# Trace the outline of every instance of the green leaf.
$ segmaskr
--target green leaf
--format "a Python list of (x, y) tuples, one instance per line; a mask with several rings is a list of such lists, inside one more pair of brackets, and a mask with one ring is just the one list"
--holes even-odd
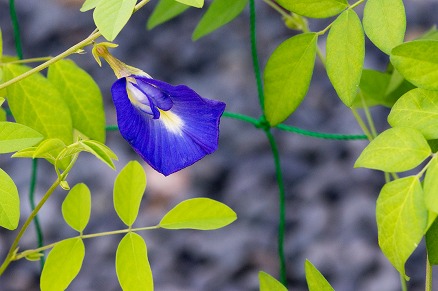
[(70, 109), (73, 127), (78, 130), (89, 138), (105, 143), (105, 117), (102, 96), (99, 88), (90, 75), (79, 67), (73, 61), (67, 60), (61, 60), (50, 66), (48, 72), (48, 79), (62, 94), (61, 96)]
[(95, 8), (102, 0), (85, 0), (85, 1), (80, 9), (81, 12), (84, 12)]
[(270, 57), (265, 68), (264, 75), (265, 111), (267, 119), (272, 126), (279, 124), (292, 114), (301, 103), (307, 93), (310, 83), (313, 71), (316, 53), (317, 39), (318, 37), (316, 33), (305, 33), (294, 36), (280, 44)]
[(62, 204), (62, 214), (64, 218), (68, 225), (80, 233), (84, 230), (88, 223), (90, 217), (91, 209), (91, 196), (89, 188), (85, 184), (81, 183), (76, 185), (70, 190)]
[(209, 7), (207, 11), (202, 18), (195, 29), (192, 36), (192, 40), (197, 40), (202, 37), (208, 34), (230, 22), (240, 14), (246, 6), (249, 0), (214, 0)]
[(143, 167), (136, 161), (131, 161), (121, 170), (116, 179), (114, 185), (113, 197), (114, 201), (114, 207), (118, 215), (125, 224), (130, 227), (135, 221), (137, 217), (142, 197), (146, 188), (146, 177)]
[(13, 152), (35, 145), (43, 139), (42, 135), (33, 129), (18, 123), (10, 122), (0, 122), (0, 153), (6, 153)]
[(351, 107), (356, 96), (361, 77), (365, 54), (365, 43), (363, 29), (359, 18), (353, 10), (347, 10), (340, 15), (334, 22), (330, 30), (327, 40), (327, 45), (326, 49), (327, 53), (326, 66), (328, 76), (339, 97), (346, 106)]
[(389, 124), (394, 127), (411, 127), (420, 131), (426, 139), (438, 139), (438, 91), (431, 91), (418, 88), (410, 91), (403, 95), (394, 105), (388, 117)]
[[(8, 103), (15, 119), (19, 123), (30, 127), (41, 133), (47, 138), (59, 138), (66, 144), (71, 144), (73, 135), (72, 130), (72, 122), (69, 108), (61, 97), (57, 89), (45, 78), (41, 74), (37, 73), (7, 87)], [(9, 64), (4, 67), (5, 79), (9, 80), (28, 71), (28, 67), (20, 65)]]
[(325, 278), (319, 271), (310, 261), (306, 259), (305, 263), (305, 267), (306, 279), (308, 285), (309, 291), (335, 291)]
[(113, 152), (105, 145), (97, 141), (89, 140), (85, 140), (80, 142), (86, 151), (92, 154), (97, 158), (102, 161), (106, 164), (111, 168), (115, 170), (115, 166), (113, 162), (113, 160), (117, 160), (118, 159), (114, 152)]
[(137, 0), (105, 0), (98, 3), (94, 11), (93, 16), (96, 25), (99, 30), (106, 39), (110, 41), (113, 41), (126, 24), (130, 18), (134, 10)]
[(432, 225), (427, 232), (425, 238), (427, 251), (429, 262), (433, 265), (438, 265), (438, 220), (435, 220)]
[(159, 224), (160, 227), (168, 229), (187, 229), (210, 230), (221, 228), (233, 222), (237, 217), (235, 212), (226, 205), (217, 201), (207, 198), (193, 198), (181, 202), (168, 212), (162, 219)]
[(118, 246), (116, 254), (116, 271), (119, 282), (124, 291), (139, 290), (154, 290), (153, 278), (151, 269), (147, 255), (147, 248), (145, 242), (142, 237), (135, 233), (129, 232), (123, 237)]
[(18, 225), (20, 216), (20, 201), (18, 191), (16, 186), (14, 182), (7, 173), (0, 169), (0, 226), (10, 230), (16, 229)]
[(363, 151), (355, 163), (354, 167), (362, 167), (390, 172), (402, 172), (413, 169), (426, 159), (431, 153), (431, 149), (423, 135), (416, 129), (405, 127), (397, 127), (395, 128), (391, 128), (383, 132), (374, 139)]
[(60, 139), (52, 138), (54, 139), (47, 139), (40, 143), (34, 152), (32, 158), (43, 158), (49, 161), (50, 162), (54, 163), (59, 154), (66, 146)]
[(395, 268), (407, 279), (404, 266), (408, 258), (417, 247), (423, 236), (427, 225), (428, 212), (425, 206), (422, 188), (418, 176), (410, 176), (404, 178), (398, 179), (385, 184), (381, 191), (377, 200), (376, 211), (379, 245), (382, 251)]
[(166, 22), (175, 17), (181, 14), (189, 8), (187, 5), (179, 3), (174, 0), (160, 0), (154, 9), (147, 22), (147, 28), (150, 30), (159, 25)]
[(360, 92), (354, 100), (353, 103), (353, 107), (362, 108), (363, 104), (361, 98), (361, 93), (363, 97), (367, 106), (369, 107), (377, 105), (392, 106), (391, 102), (387, 102), (386, 97), (386, 93), (391, 77), (389, 74), (374, 70), (364, 69), (362, 72), (361, 79), (359, 84)]
[(338, 14), (348, 7), (348, 2), (345, 0), (282, 0), (278, 0), (277, 2), (286, 9), (300, 15), (312, 18), (325, 18), (333, 16)]
[(431, 211), (438, 213), (438, 161), (436, 157), (430, 162), (429, 167), (428, 166), (424, 180), (424, 196), (426, 207)]
[(0, 98), (0, 106), (5, 102), (5, 98), (1, 97)]
[(259, 277), (260, 287), (260, 291), (287, 291), (287, 288), (283, 286), (280, 282), (270, 275), (264, 272), (260, 271), (258, 277)]
[[(4, 75), (2, 67), (0, 67), (0, 84), (4, 82), (5, 82), (4, 77)], [(1, 90), (0, 88), (0, 97), (5, 97), (7, 95), (6, 92), (6, 88), (2, 88)], [(0, 56), (0, 60), (1, 62), (1, 58)]]
[(202, 8), (204, 4), (204, 0), (175, 0), (181, 3), (186, 5), (191, 6), (198, 8)]
[(431, 90), (438, 90), (438, 40), (415, 40), (417, 41), (407, 42), (402, 44), (394, 48), (391, 53), (390, 58), (391, 62), (394, 66), (404, 77), (407, 80), (418, 87)]
[(0, 106), (0, 122), (8, 120), (7, 119), (7, 115), (6, 111), (2, 108)]
[(57, 243), (50, 252), (45, 263), (41, 276), (40, 286), (42, 291), (54, 291), (65, 290), (80, 271), (85, 253), (85, 248), (83, 242), (80, 238), (70, 238)]
[(0, 27), (0, 59), (2, 58), (3, 54), (3, 46), (2, 31)]
[(368, 0), (364, 6), (363, 24), (365, 32), (368, 37), (380, 50), (389, 55), (392, 49), (403, 42), (406, 29), (406, 18), (404, 5), (402, 0)]

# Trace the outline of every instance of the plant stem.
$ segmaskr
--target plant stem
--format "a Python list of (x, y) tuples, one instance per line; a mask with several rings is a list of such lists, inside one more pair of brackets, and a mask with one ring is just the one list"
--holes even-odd
[(407, 291), (407, 286), (406, 281), (403, 276), (403, 275), (400, 274), (400, 278), (402, 291)]
[[(119, 230), (103, 232), (85, 235), (80, 235), (73, 237), (69, 238), (72, 239), (77, 238), (86, 239), (106, 236), (126, 233), (131, 232), (136, 232), (140, 231), (156, 229), (160, 228), (159, 225), (155, 225), (157, 226), (142, 227), (138, 228), (130, 228)], [(60, 242), (60, 241), (54, 243), (34, 249), (24, 251), (20, 253), (15, 256), (15, 260), (18, 260), (27, 256), (34, 253), (38, 253), (48, 249), (53, 248), (56, 244)]]
[[(75, 45), (71, 47), (62, 53), (45, 62), (34, 68), (4, 83), (0, 84), (0, 90), (23, 79), (35, 73), (39, 72), (48, 67), (52, 64), (72, 54), (76, 53), (84, 47), (90, 44), (99, 37), (101, 36), (101, 34), (96, 28), (91, 35), (86, 38)], [(133, 13), (137, 11), (147, 4), (151, 0), (143, 0), (137, 4), (134, 9)]]
[(361, 117), (358, 113), (355, 108), (352, 107), (351, 110), (356, 120), (364, 133), (368, 138), (368, 139), (370, 142), (373, 138), (373, 136), (368, 129), (365, 123)]
[(425, 286), (425, 291), (432, 291), (433, 284), (432, 277), (433, 277), (432, 266), (429, 261), (429, 257), (427, 253), (426, 262), (426, 269)]
[(274, 158), (276, 173), (276, 177), (279, 190), (279, 214), (278, 237), (278, 254), (280, 261), (280, 282), (287, 288), (287, 282), (286, 261), (284, 251), (285, 225), (286, 205), (284, 184), (281, 167), (279, 153), (276, 141), (270, 130), (271, 129), (264, 129), (265, 132), (270, 144), (272, 153)]
[(9, 3), (10, 13), (13, 29), (14, 35), (14, 39), (17, 55), (19, 59), (23, 59), (23, 55), (21, 41), (18, 18), (16, 13), (15, 4), (15, 0), (10, 0)]
[(45, 203), (59, 185), (66, 177), (77, 159), (78, 155), (76, 153), (73, 158), (69, 165), (66, 169), (56, 180), (44, 195), (33, 211), (31, 213), (21, 228), (18, 234), (12, 244), (6, 257), (4, 261), (0, 267), (0, 276), (2, 275), (15, 256), (19, 242), (23, 235), (34, 218)]
[(264, 97), (262, 80), (260, 70), (258, 56), (257, 48), (256, 31), (256, 22), (255, 1), (253, 0), (249, 0), (250, 8), (250, 23), (251, 45), (251, 52), (253, 65), (253, 69), (256, 80), (259, 103), (263, 113), (264, 111)]

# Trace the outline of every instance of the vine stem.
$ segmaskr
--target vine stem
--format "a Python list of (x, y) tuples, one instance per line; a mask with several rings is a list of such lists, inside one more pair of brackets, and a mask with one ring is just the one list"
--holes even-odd
[(66, 169), (57, 179), (51, 186), (31, 213), (21, 228), (15, 239), (12, 244), (6, 257), (4, 261), (0, 267), (0, 276), (2, 275), (8, 266), (14, 258), (15, 254), (18, 249), (18, 245), (20, 240), (24, 234), (30, 224), (39, 211), (55, 190), (59, 185), (66, 177), (74, 164), (77, 160), (78, 154), (73, 156), (72, 160), (69, 165)]
[[(60, 54), (30, 70), (4, 83), (0, 84), (0, 90), (8, 86), (28, 77), (33, 74), (41, 71), (49, 66), (54, 63), (70, 55), (78, 52), (84, 47), (93, 43), (96, 39), (102, 35), (96, 28), (92, 34), (83, 40), (79, 42)], [(151, 0), (143, 0), (137, 4), (134, 9), (133, 13), (137, 12), (140, 9)]]
[(274, 159), (276, 172), (276, 178), (279, 189), (279, 219), (280, 217), (278, 228), (278, 254), (280, 261), (280, 281), (284, 286), (288, 286), (287, 285), (286, 261), (284, 251), (285, 227), (285, 216), (286, 212), (285, 199), (285, 193), (284, 182), (281, 167), (279, 153), (277, 144), (274, 137), (269, 129), (264, 129), (265, 133), (269, 141)]

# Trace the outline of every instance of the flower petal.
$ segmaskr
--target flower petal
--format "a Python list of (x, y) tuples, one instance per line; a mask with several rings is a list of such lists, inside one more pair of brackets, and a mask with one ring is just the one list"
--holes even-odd
[(112, 88), (113, 99), (116, 109), (119, 128), (121, 134), (127, 140), (137, 153), (155, 169), (165, 175), (169, 175), (190, 165), (216, 150), (218, 145), (220, 117), (225, 109), (225, 104), (222, 102), (205, 99), (185, 85), (173, 86), (164, 82), (148, 78), (147, 82), (157, 87), (170, 96), (173, 103), (171, 110), (167, 111), (160, 111), (160, 119), (153, 119), (150, 115), (143, 113), (130, 103), (126, 90), (126, 79), (122, 78), (116, 81)]
[(134, 76), (135, 81), (136, 79), (137, 84), (136, 84), (139, 89), (145, 93), (148, 97), (152, 99), (155, 105), (159, 108), (163, 110), (169, 110), (172, 106), (173, 104), (167, 93), (163, 92), (160, 88), (154, 85), (150, 82), (151, 78), (148, 78), (144, 76)]

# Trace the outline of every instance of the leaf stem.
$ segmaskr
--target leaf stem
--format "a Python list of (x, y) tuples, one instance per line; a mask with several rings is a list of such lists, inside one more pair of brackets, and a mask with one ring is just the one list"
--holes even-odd
[(425, 291), (432, 291), (433, 283), (432, 277), (433, 278), (432, 266), (429, 261), (429, 257), (427, 253), (426, 262), (426, 269), (425, 286)]
[(15, 239), (12, 244), (6, 257), (4, 261), (0, 267), (0, 276), (2, 275), (10, 263), (13, 261), (17, 251), (19, 242), (23, 235), (34, 218), (45, 203), (59, 185), (66, 177), (76, 161), (79, 154), (73, 155), (73, 157), (71, 162), (63, 173), (56, 180), (44, 195), (33, 211), (31, 213), (21, 228)]
[(353, 115), (364, 133), (367, 137), (369, 141), (373, 140), (373, 136), (368, 129), (366, 125), (361, 116), (360, 116), (355, 108), (352, 107), (350, 108), (353, 114)]
[[(83, 239), (87, 239), (106, 236), (120, 234), (122, 234), (130, 232), (135, 232), (147, 230), (151, 230), (160, 228), (159, 224), (154, 226), (135, 228), (130, 228), (112, 231), (103, 232), (90, 234), (86, 235), (80, 235), (73, 237), (69, 238), (72, 239), (79, 238)], [(17, 254), (14, 259), (14, 260), (18, 260), (28, 256), (28, 255), (41, 252), (54, 247), (57, 243), (61, 242), (63, 240), (61, 240), (39, 248), (27, 250)]]

